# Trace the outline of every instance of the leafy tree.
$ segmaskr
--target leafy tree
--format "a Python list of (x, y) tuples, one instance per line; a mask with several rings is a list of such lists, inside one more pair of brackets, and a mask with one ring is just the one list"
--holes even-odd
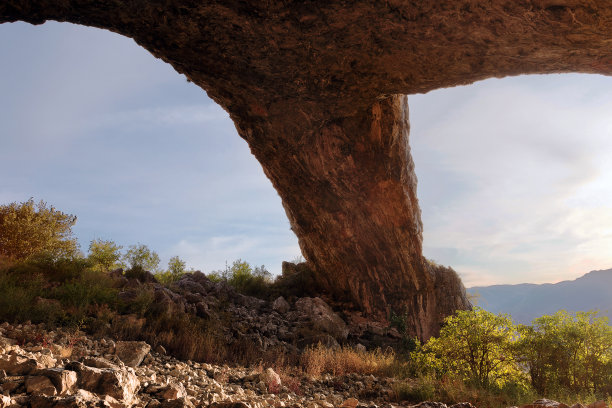
[(169, 284), (178, 280), (183, 275), (187, 272), (186, 267), (186, 263), (179, 258), (177, 255), (169, 259), (168, 266), (168, 270), (166, 271), (159, 272), (155, 275), (158, 281), (164, 284)]
[(171, 257), (168, 263), (168, 272), (172, 275), (178, 277), (182, 275), (186, 272), (186, 263), (179, 258), (178, 256), (173, 256), (175, 257)]
[(145, 244), (138, 244), (136, 245), (130, 245), (123, 257), (123, 261), (133, 269), (136, 268), (140, 268), (153, 273), (158, 272), (160, 259), (158, 254), (154, 251), (150, 250)]
[(108, 241), (97, 239), (90, 241), (88, 258), (94, 266), (104, 271), (109, 271), (123, 266), (120, 261), (121, 257), (121, 252), (122, 246), (117, 245), (112, 241)]
[(72, 258), (79, 255), (77, 239), (72, 236), (72, 229), (78, 217), (56, 210), (53, 206), (49, 207), (43, 200), (37, 203), (31, 198), (27, 201), (20, 203), (14, 202), (7, 205), (0, 206), (0, 256), (16, 261), (24, 260), (36, 255), (45, 254), (56, 259), (65, 257)]
[(572, 314), (562, 310), (552, 315), (546, 315), (534, 320), (531, 326), (520, 326), (521, 339), (519, 343), (519, 355), (529, 371), (533, 388), (543, 394), (561, 391), (581, 391), (602, 393), (608, 384), (612, 383), (612, 330), (606, 317), (598, 317), (597, 312), (580, 312)]
[(521, 382), (524, 376), (513, 357), (515, 334), (515, 328), (510, 318), (504, 315), (496, 315), (479, 308), (469, 311), (459, 311), (454, 315), (446, 318), (438, 338), (432, 338), (414, 354), (414, 358), (433, 368), (438, 376), (449, 374), (454, 375), (485, 388), (491, 385), (501, 386), (509, 382)]

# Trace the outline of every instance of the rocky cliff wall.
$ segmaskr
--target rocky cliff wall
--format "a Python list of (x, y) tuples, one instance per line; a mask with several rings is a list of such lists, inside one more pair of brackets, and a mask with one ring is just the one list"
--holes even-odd
[(197, 84), (228, 112), (280, 195), (304, 254), (317, 271), (319, 283), (337, 296), (349, 298), (368, 314), (383, 316), (392, 310), (412, 316), (414, 333), (424, 339), (436, 331), (441, 317), (468, 306), (460, 285), (439, 283), (449, 277), (427, 269), (421, 254), (421, 227), (415, 178), (408, 142), (408, 108), (404, 95), (472, 82), (489, 77), (529, 73), (584, 72), (608, 74), (612, 72), (612, 10), (606, 0), (492, 0), (480, 3), (472, 0), (441, 1), (285, 1), (271, 0), (266, 2), (171, 0), (147, 1), (117, 0), (96, 3), (89, 0), (6, 0), (0, 3), (0, 22), (25, 21), (35, 24), (56, 20), (104, 28), (129, 37)]

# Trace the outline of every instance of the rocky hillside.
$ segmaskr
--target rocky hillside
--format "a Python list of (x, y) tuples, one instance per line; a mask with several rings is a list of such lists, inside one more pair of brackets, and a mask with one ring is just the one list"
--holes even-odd
[(534, 284), (500, 285), (468, 288), (468, 293), (476, 297), (475, 303), (486, 310), (495, 313), (506, 313), (511, 315), (516, 322), (527, 324), (536, 318), (545, 314), (552, 314), (558, 310), (563, 309), (574, 312), (580, 311), (599, 310), (602, 315), (612, 317), (612, 298), (609, 293), (612, 286), (612, 269), (590, 272), (579, 278), (569, 281), (564, 281), (554, 284)]
[[(231, 353), (246, 352), (245, 360), (249, 362), (268, 351), (278, 354), (295, 355), (308, 346), (320, 343), (331, 348), (347, 345), (369, 348), (398, 344), (403, 335), (387, 324), (364, 318), (360, 312), (343, 308), (337, 314), (327, 302), (319, 297), (279, 296), (272, 300), (266, 300), (241, 294), (225, 282), (214, 282), (200, 272), (187, 273), (176, 282), (167, 286), (156, 282), (154, 276), (147, 273), (137, 278), (126, 278), (119, 269), (112, 274), (119, 291), (118, 295), (126, 304), (137, 305), (145, 299), (146, 313), (117, 316), (108, 324), (116, 331), (118, 327), (128, 327), (121, 330), (121, 335), (146, 340), (155, 345), (162, 345), (175, 355), (202, 360), (215, 360), (214, 356), (200, 356), (196, 353), (185, 355), (176, 343), (176, 335), (165, 327), (152, 327), (151, 322), (157, 325), (161, 321), (181, 325), (195, 322), (200, 323), (199, 328), (211, 334), (210, 341), (227, 346)], [(219, 353), (220, 361), (225, 358)]]

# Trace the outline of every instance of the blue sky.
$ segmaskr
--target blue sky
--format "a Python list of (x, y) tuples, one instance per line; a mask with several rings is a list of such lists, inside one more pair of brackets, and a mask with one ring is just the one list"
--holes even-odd
[[(39, 27), (16, 23), (0, 25), (0, 168), (0, 203), (38, 198), (79, 217), (75, 230), (84, 250), (92, 238), (111, 239), (124, 246), (142, 242), (158, 252), (164, 261), (177, 254), (191, 266), (208, 272), (240, 258), (279, 274), (281, 262), (300, 256), (297, 240), (291, 231), (279, 198), (227, 115), (198, 88), (129, 39), (105, 31), (52, 22)], [(410, 96), (411, 144), (419, 181), (418, 193), (423, 213), (425, 255), (460, 272), (467, 286), (497, 283), (550, 282), (574, 278), (593, 269), (612, 268), (612, 78), (572, 74), (494, 79), (467, 86)]]

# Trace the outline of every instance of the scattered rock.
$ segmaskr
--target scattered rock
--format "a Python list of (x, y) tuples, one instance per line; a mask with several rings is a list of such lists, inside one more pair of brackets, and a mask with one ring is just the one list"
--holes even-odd
[(13, 403), (12, 399), (8, 396), (0, 394), (0, 408), (5, 408), (10, 406), (14, 404)]
[(447, 408), (447, 405), (443, 403), (439, 402), (427, 401), (420, 403), (416, 405), (411, 406), (410, 408)]
[(276, 300), (275, 299), (272, 305), (273, 310), (278, 312), (282, 314), (286, 313), (290, 310), (290, 306), (283, 296), (279, 296)]
[(342, 402), (342, 403), (340, 406), (340, 408), (356, 408), (359, 403), (359, 402), (357, 399), (353, 398), (349, 398)]
[(324, 332), (329, 334), (337, 340), (346, 340), (349, 332), (345, 322), (335, 313), (333, 311), (330, 306), (318, 297), (313, 298), (305, 297), (297, 300), (295, 304), (297, 310), (304, 314), (310, 319), (315, 330)]
[(4, 354), (0, 356), (0, 370), (5, 371), (7, 375), (26, 375), (37, 369), (43, 367), (35, 359), (31, 358), (21, 355), (16, 354), (8, 355)]
[(25, 382), (26, 390), (29, 394), (42, 395), (53, 396), (57, 394), (57, 391), (50, 379), (44, 376), (29, 376)]
[(140, 341), (118, 341), (116, 345), (115, 353), (124, 364), (131, 367), (136, 367), (141, 364), (144, 358), (149, 352), (151, 348), (147, 343)]
[(136, 400), (136, 393), (140, 387), (140, 383), (135, 374), (125, 369), (100, 368), (88, 367), (81, 363), (76, 362), (68, 364), (67, 368), (76, 372), (78, 376), (78, 384), (80, 388), (101, 395), (109, 395), (130, 405)]
[(48, 378), (52, 383), (57, 391), (58, 395), (65, 395), (73, 392), (76, 386), (77, 382), (77, 376), (76, 372), (59, 368), (50, 368), (39, 371), (40, 374)]
[(267, 391), (271, 393), (277, 393), (281, 391), (281, 387), (282, 385), (280, 377), (272, 368), (267, 368), (260, 376), (260, 380), (264, 383), (267, 388)]

